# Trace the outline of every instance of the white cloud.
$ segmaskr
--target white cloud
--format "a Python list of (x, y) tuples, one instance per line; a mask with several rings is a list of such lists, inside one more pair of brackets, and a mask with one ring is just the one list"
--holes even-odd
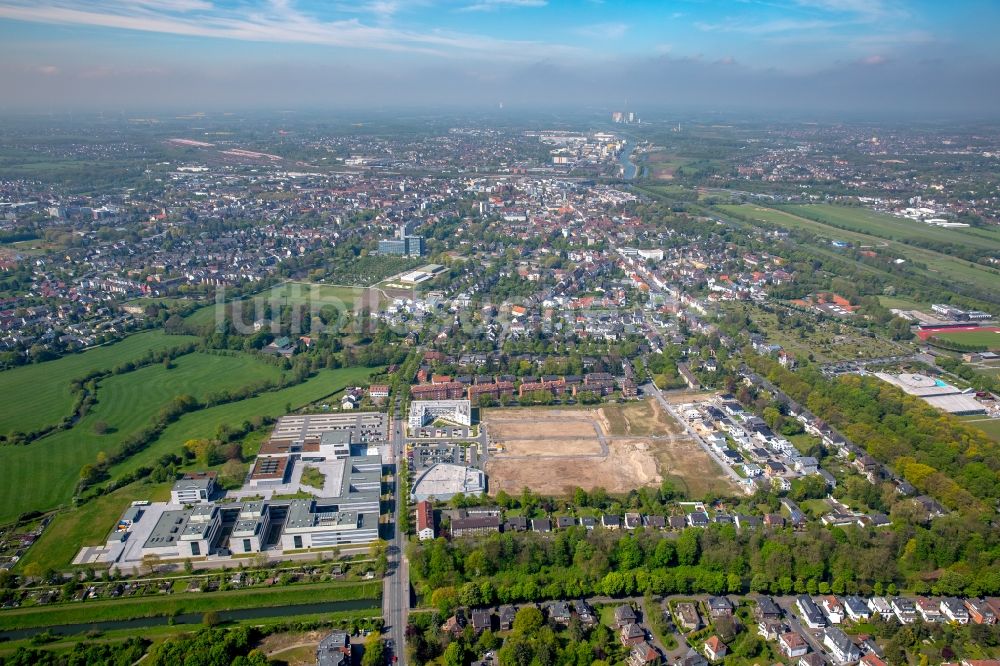
[(495, 11), (508, 8), (529, 8), (542, 7), (547, 5), (547, 0), (482, 0), (464, 7), (459, 11)]
[[(578, 50), (569, 47), (538, 42), (497, 39), (485, 35), (450, 32), (440, 30), (422, 31), (391, 28), (382, 23), (371, 25), (358, 19), (322, 20), (294, 9), (290, 0), (276, 0), (237, 9), (221, 8), (200, 0), (168, 0), (162, 3), (151, 0), (132, 0), (124, 3), (111, 0), (97, 0), (82, 7), (72, 0), (0, 0), (0, 19), (40, 23), (109, 28), (197, 37), (259, 42), (314, 44), (335, 47), (415, 53), (438, 56), (466, 57), (471, 54), (512, 59), (523, 59), (543, 56), (579, 54)], [(505, 4), (516, 3), (525, 6), (537, 6), (545, 0), (489, 0)], [(380, 8), (384, 14), (391, 10), (390, 3), (382, 3)]]

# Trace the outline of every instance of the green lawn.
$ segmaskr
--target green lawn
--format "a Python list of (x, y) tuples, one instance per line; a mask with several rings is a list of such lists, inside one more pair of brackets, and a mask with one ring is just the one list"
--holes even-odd
[(934, 333), (933, 337), (952, 342), (967, 345), (985, 346), (991, 351), (1000, 351), (1000, 332), (996, 331), (981, 330), (981, 331), (942, 332)]
[(58, 570), (68, 568), (82, 546), (103, 544), (115, 523), (131, 502), (136, 500), (169, 501), (171, 482), (160, 484), (135, 483), (89, 502), (56, 515), (37, 542), (28, 550), (25, 556), (17, 565), (17, 570), (22, 571), (29, 563), (37, 563), (43, 571), (49, 568)]
[(256, 588), (223, 592), (180, 594), (62, 604), (0, 611), (0, 631), (13, 629), (120, 620), (145, 617), (168, 616), (174, 614), (270, 607), (360, 599), (380, 599), (382, 584), (380, 580), (360, 583), (321, 583), (265, 588)]
[[(82, 466), (95, 461), (99, 451), (110, 453), (116, 449), (123, 438), (148, 426), (163, 406), (176, 396), (186, 393), (200, 399), (213, 392), (234, 389), (281, 377), (279, 368), (247, 354), (221, 356), (196, 352), (176, 359), (173, 368), (168, 370), (161, 364), (147, 366), (132, 372), (107, 378), (97, 385), (97, 402), (80, 422), (71, 429), (59, 431), (25, 446), (0, 447), (0, 523), (11, 520), (26, 511), (51, 509), (70, 500)], [(96, 434), (94, 425), (101, 420), (109, 426), (107, 434)], [(204, 435), (214, 434), (214, 429)]]
[(363, 383), (375, 369), (355, 367), (336, 370), (325, 370), (301, 384), (278, 391), (268, 392), (246, 400), (221, 405), (187, 414), (169, 426), (159, 438), (144, 450), (112, 469), (112, 474), (116, 476), (132, 471), (143, 465), (151, 465), (162, 455), (169, 452), (178, 453), (185, 440), (212, 436), (220, 424), (238, 425), (256, 416), (278, 417), (286, 413), (286, 404), (296, 409), (342, 390), (347, 386)]
[(301, 483), (318, 489), (322, 489), (325, 483), (326, 477), (318, 468), (312, 467), (306, 467), (303, 471), (301, 478)]
[(108, 370), (123, 362), (140, 358), (148, 351), (172, 348), (197, 340), (190, 336), (168, 336), (158, 330), (134, 334), (115, 344), (95, 348), (79, 354), (72, 354), (56, 360), (0, 372), (0, 394), (5, 397), (0, 403), (0, 433), (15, 431), (30, 432), (58, 422), (69, 414), (73, 405), (73, 396), (70, 390), (70, 381), (93, 370)]

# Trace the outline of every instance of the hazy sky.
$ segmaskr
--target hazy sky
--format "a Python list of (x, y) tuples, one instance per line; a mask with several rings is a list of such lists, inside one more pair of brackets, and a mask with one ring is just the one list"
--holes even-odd
[(1000, 0), (977, 0), (325, 0), (0, 0), (0, 109), (118, 109), (284, 108), (384, 106), (540, 107), (583, 106), (680, 109), (950, 113), (996, 116), (1000, 110)]

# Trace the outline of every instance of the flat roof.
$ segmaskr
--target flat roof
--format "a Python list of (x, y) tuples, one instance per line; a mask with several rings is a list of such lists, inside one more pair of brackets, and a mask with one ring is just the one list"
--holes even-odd
[(970, 396), (962, 394), (958, 395), (934, 396), (924, 398), (925, 401), (932, 406), (952, 414), (977, 414), (986, 412), (985, 406)]

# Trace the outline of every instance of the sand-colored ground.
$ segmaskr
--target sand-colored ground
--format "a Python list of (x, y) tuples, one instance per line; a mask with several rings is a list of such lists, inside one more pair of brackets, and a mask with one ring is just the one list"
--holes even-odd
[(656, 400), (643, 400), (621, 404), (613, 404), (602, 406), (597, 412), (605, 432), (615, 435), (648, 436), (660, 436), (670, 434), (680, 434), (682, 429), (660, 406)]
[(596, 437), (592, 436), (591, 438), (557, 438), (533, 439), (503, 440), (503, 451), (500, 455), (511, 457), (522, 456), (597, 456), (602, 454), (600, 443)]
[[(490, 419), (490, 435), (497, 441), (532, 439), (549, 436), (591, 438), (596, 436), (594, 427), (595, 421), (593, 412), (568, 413), (564, 411), (530, 410), (518, 410), (518, 416), (508, 419), (498, 415)], [(522, 418), (520, 412), (532, 412)]]
[(569, 456), (540, 459), (536, 461), (500, 456), (491, 456), (486, 469), (489, 478), (490, 492), (494, 494), (502, 490), (511, 493), (518, 493), (526, 486), (541, 494), (554, 495), (569, 494), (576, 486), (589, 490), (600, 487), (612, 493), (624, 493), (641, 486), (657, 486), (662, 480), (657, 471), (656, 462), (650, 453), (648, 443), (641, 440), (616, 440), (609, 443), (609, 454), (606, 458)]
[(490, 454), (486, 469), (491, 494), (499, 492), (518, 493), (526, 486), (541, 494), (560, 495), (579, 487), (590, 490), (599, 486), (612, 493), (624, 493), (642, 486), (658, 486), (665, 477), (693, 497), (700, 497), (710, 491), (732, 492), (733, 488), (723, 472), (695, 441), (683, 434), (680, 426), (651, 399), (618, 405), (605, 405), (598, 409), (559, 410), (531, 409), (487, 410), (483, 417), (491, 442), (502, 450)]

